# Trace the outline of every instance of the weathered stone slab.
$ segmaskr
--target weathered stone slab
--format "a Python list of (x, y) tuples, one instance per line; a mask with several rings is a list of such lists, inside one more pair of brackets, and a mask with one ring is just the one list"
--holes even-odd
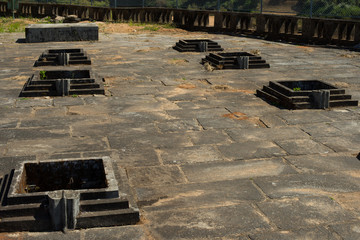
[(50, 117), (54, 117), (65, 116), (67, 111), (67, 108), (65, 107), (48, 107), (44, 108), (43, 107), (39, 108), (35, 108), (35, 117), (37, 118)]
[(227, 158), (231, 159), (240, 160), (248, 159), (265, 158), (283, 156), (287, 153), (278, 146), (272, 142), (268, 141), (246, 141), (248, 142), (235, 143), (228, 145), (222, 145), (218, 146), (219, 151)]
[[(219, 116), (220, 117), (204, 118), (198, 118), (198, 120), (204, 129), (208, 130), (209, 129), (223, 129), (242, 128), (257, 127), (259, 126), (254, 123), (248, 121), (232, 119), (227, 117), (223, 117)], [(228, 112), (225, 116), (230, 114)]]
[(0, 119), (0, 129), (5, 128), (15, 128), (17, 125), (19, 120), (17, 119)]
[(283, 140), (275, 141), (278, 145), (290, 154), (296, 155), (309, 154), (325, 154), (333, 152), (332, 150), (327, 147), (316, 142), (310, 139), (295, 139), (293, 140)]
[(23, 108), (29, 107), (27, 108), (36, 107), (48, 107), (53, 106), (53, 99), (39, 99), (25, 98), (21, 98), (16, 101), (16, 107)]
[(168, 210), (182, 208), (191, 208), (200, 203), (203, 206), (220, 206), (226, 203), (240, 203), (241, 201), (252, 200), (259, 201), (264, 198), (258, 190), (253, 185), (250, 180), (244, 179), (234, 180), (205, 183), (177, 184), (179, 185), (162, 186), (161, 188), (150, 186), (148, 187), (136, 188), (136, 191), (139, 203), (137, 204), (145, 206), (147, 211), (160, 210)]
[(152, 228), (163, 239), (198, 239), (205, 238), (214, 239), (226, 236), (228, 238), (234, 238), (238, 239), (238, 235), (253, 229), (269, 229), (270, 227), (264, 218), (253, 208), (248, 204), (242, 203), (244, 204), (207, 208), (195, 208), (176, 210), (162, 211), (158, 211), (147, 213), (145, 217), (150, 221)]
[(85, 231), (84, 236), (85, 239), (93, 240), (98, 239), (119, 240), (124, 239), (126, 239), (141, 240), (146, 239), (146, 235), (145, 231), (142, 226), (119, 226), (121, 227), (116, 227), (106, 228), (106, 232), (101, 229), (89, 229)]
[[(153, 131), (141, 133), (134, 131), (132, 136), (128, 134), (124, 136), (109, 136), (110, 146), (114, 149), (118, 149), (124, 152), (128, 151), (132, 151), (136, 148), (140, 150), (141, 148), (145, 146), (147, 147), (152, 146), (156, 148), (168, 148), (183, 147), (192, 146), (190, 139), (187, 134), (170, 133), (166, 133), (162, 134), (151, 132)], [(168, 140), (171, 139), (171, 141)]]
[(334, 195), (334, 199), (346, 209), (352, 212), (353, 212), (353, 214), (359, 217), (360, 217), (360, 206), (359, 202), (360, 196), (360, 191), (356, 191), (358, 192), (336, 193), (338, 194)]
[(42, 233), (38, 232), (34, 233), (25, 233), (22, 237), (22, 239), (31, 240), (46, 240), (50, 239), (57, 240), (69, 240), (78, 239), (82, 238), (79, 236), (81, 235), (80, 231), (70, 231), (72, 232), (68, 232), (65, 234), (61, 232), (50, 232)]
[(295, 175), (282, 176), (274, 177), (270, 177), (258, 178), (254, 179), (255, 183), (271, 198), (278, 198), (291, 197), (305, 195), (309, 195), (313, 196), (320, 195), (325, 195), (330, 196), (336, 193), (343, 193), (348, 192), (359, 191), (360, 183), (357, 178), (352, 178), (351, 176), (330, 174), (297, 174)]
[(360, 133), (354, 133), (356, 134), (346, 136), (322, 137), (316, 138), (316, 141), (320, 142), (325, 145), (337, 152), (345, 152), (347, 151), (357, 153), (355, 152), (359, 152), (360, 140)]
[(360, 239), (360, 222), (354, 222), (356, 223), (344, 224), (330, 225), (331, 229), (332, 229), (341, 236), (343, 240), (347, 240)]
[(153, 123), (106, 123), (84, 124), (80, 122), (75, 122), (77, 123), (71, 124), (73, 133), (72, 132), (73, 136), (91, 136), (95, 137), (108, 136), (121, 136), (126, 137), (130, 140), (136, 140), (135, 135), (142, 136), (148, 134), (154, 134), (158, 131)]
[(326, 223), (333, 222), (343, 222), (348, 221), (354, 218), (351, 213), (345, 210), (337, 203), (328, 197), (301, 197), (303, 198), (288, 199), (284, 199), (268, 202), (258, 203), (259, 207), (266, 216), (278, 227), (283, 230), (300, 229), (306, 227), (312, 227)]
[(46, 128), (36, 129), (1, 129), (0, 127), (0, 142), (6, 142), (10, 140), (14, 140), (35, 139), (42, 138), (40, 139), (49, 138), (59, 138), (63, 137), (70, 136), (70, 129), (65, 127), (65, 128), (58, 127), (56, 130), (53, 128), (44, 127)]
[(52, 127), (65, 126), (69, 126), (75, 124), (81, 124), (85, 125), (90, 123), (93, 124), (97, 123), (97, 124), (101, 123), (104, 124), (104, 123), (109, 121), (108, 117), (106, 116), (102, 116), (90, 117), (78, 115), (68, 115), (64, 116), (60, 116), (56, 117), (50, 116), (51, 117), (45, 116), (41, 118), (37, 117), (34, 118), (33, 116), (29, 117), (25, 116), (23, 120), (21, 121), (20, 126), (21, 128), (32, 127), (47, 127), (54, 126)]
[(350, 171), (360, 169), (360, 163), (358, 159), (354, 156), (340, 155), (325, 155), (327, 156), (319, 155), (307, 155), (303, 156), (286, 156), (285, 158), (299, 169), (304, 172), (314, 173), (327, 172)]
[(195, 182), (218, 181), (236, 179), (253, 178), (263, 176), (278, 176), (278, 175), (295, 173), (295, 171), (290, 167), (283, 163), (282, 159), (267, 159), (269, 160), (240, 161), (226, 162), (212, 163), (192, 164), (180, 166), (190, 182)]
[(298, 128), (294, 127), (284, 127), (282, 128), (258, 128), (236, 129), (231, 129), (225, 130), (230, 136), (233, 139), (238, 142), (257, 141), (269, 140), (270, 141), (278, 140), (297, 139), (301, 139), (301, 138), (305, 139), (309, 138), (309, 135), (302, 131)]
[(159, 185), (164, 185), (180, 183), (185, 183), (185, 177), (177, 166), (155, 166), (153, 167), (143, 167), (129, 168), (127, 171), (130, 184), (136, 187), (144, 186)]
[(158, 128), (162, 131), (160, 132), (172, 132), (191, 131), (198, 131), (202, 129), (202, 128), (197, 121), (198, 120), (192, 119), (186, 119), (184, 120), (174, 120), (161, 122), (157, 124)]
[(260, 120), (269, 128), (273, 128), (287, 126), (287, 125), (284, 120), (277, 116), (273, 114), (267, 114), (265, 115), (260, 117)]
[(72, 98), (55, 98), (54, 101), (54, 106), (69, 106), (84, 105), (84, 102), (82, 98), (74, 97)]
[[(324, 115), (336, 121), (343, 122), (345, 121), (343, 120), (355, 120), (360, 118), (352, 111), (350, 111), (346, 109), (331, 109), (331, 111), (326, 111), (321, 114)], [(354, 99), (358, 99), (358, 98), (354, 96)], [(349, 92), (351, 92), (351, 89), (349, 89)], [(352, 95), (354, 94), (352, 93), (351, 93)], [(356, 109), (355, 107), (354, 109)]]
[(2, 117), (2, 119), (6, 119), (13, 118), (17, 119), (22, 118), (26, 118), (30, 117), (32, 110), (32, 108), (16, 108), (16, 110), (15, 112), (15, 108), (5, 107), (0, 107), (0, 113)]
[(8, 150), (7, 152), (8, 156), (13, 156), (11, 155), (19, 156), (39, 154), (51, 154), (57, 152), (76, 152), (95, 151), (99, 151), (104, 150), (108, 148), (106, 142), (102, 139), (85, 138), (79, 139), (69, 138), (39, 138), (35, 140), (20, 140), (9, 142), (7, 143), (6, 147)]
[(222, 158), (218, 152), (214, 147), (210, 146), (192, 146), (190, 147), (170, 149), (166, 149), (161, 153), (161, 157), (164, 163), (167, 164), (181, 164), (188, 163), (205, 162), (218, 161), (222, 160)]
[(207, 130), (205, 131), (198, 131), (190, 133), (189, 133), (191, 140), (192, 141), (194, 145), (213, 144), (222, 144), (231, 143), (229, 136), (222, 131), (214, 130)]
[(68, 23), (66, 24), (30, 24), (25, 28), (26, 42), (30, 43), (47, 42), (77, 41), (97, 41), (99, 37), (98, 36), (98, 25), (91, 23), (76, 23), (72, 24)]
[(225, 114), (229, 114), (229, 113), (226, 109), (222, 108), (210, 108), (206, 109), (189, 109), (171, 110), (167, 111), (169, 115), (173, 116), (177, 118), (185, 119), (190, 118), (192, 119), (197, 118), (209, 118), (220, 117)]
[(127, 122), (133, 123), (136, 122), (140, 122), (144, 123), (148, 122), (152, 122), (159, 121), (157, 122), (165, 121), (169, 119), (169, 117), (165, 111), (161, 111), (141, 112), (123, 112), (119, 111), (121, 112), (111, 112), (109, 113), (112, 118), (117, 121), (122, 123)]
[(331, 118), (328, 117), (324, 115), (320, 112), (315, 110), (310, 111), (306, 110), (298, 110), (295, 112), (296, 111), (292, 111), (285, 113), (279, 114), (279, 116), (285, 120), (289, 125), (303, 124), (310, 123), (317, 123), (332, 122)]
[(332, 232), (331, 232), (323, 227), (317, 227), (315, 228), (306, 229), (302, 229), (291, 231), (283, 231), (265, 232), (254, 234), (250, 234), (250, 236), (251, 240), (287, 240), (291, 239), (296, 240), (306, 239), (327, 240), (335, 240), (339, 239), (335, 237)]
[(331, 125), (337, 128), (342, 131), (344, 135), (347, 134), (349, 135), (356, 134), (360, 133), (360, 115), (357, 120), (344, 121), (332, 123)]
[(331, 123), (315, 123), (313, 124), (308, 124), (300, 126), (301, 129), (313, 137), (317, 137), (332, 136), (344, 135), (344, 132), (341, 131), (337, 128), (331, 125)]
[[(123, 153), (122, 149), (119, 149), (118, 154), (118, 159), (117, 161), (119, 166), (124, 167), (135, 167), (154, 166), (158, 166), (160, 163), (157, 153), (156, 153), (154, 148), (150, 147), (142, 147), (140, 146), (136, 149), (139, 151), (127, 152), (126, 149)], [(115, 151), (117, 150), (116, 148)]]

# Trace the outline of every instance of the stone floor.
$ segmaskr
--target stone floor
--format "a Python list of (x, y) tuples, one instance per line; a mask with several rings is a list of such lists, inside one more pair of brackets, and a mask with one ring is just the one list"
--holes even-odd
[[(60, 232), (40, 233), (1, 233), (0, 239), (229, 239), (254, 240), (277, 239), (341, 239), (352, 240), (360, 238), (360, 107), (354, 107), (325, 110), (303, 110), (291, 111), (272, 106), (253, 94), (270, 80), (291, 80), (318, 79), (343, 87), (355, 99), (360, 100), (360, 54), (341, 49), (301, 46), (228, 35), (195, 33), (186, 38), (209, 38), (216, 41), (228, 51), (258, 52), (271, 65), (270, 69), (208, 71), (199, 63), (204, 53), (179, 53), (171, 48), (182, 36), (178, 34), (102, 34), (99, 42), (42, 43), (30, 44), (15, 42), (24, 37), (22, 33), (0, 35), (0, 175), (4, 175), (21, 161), (103, 156), (110, 156), (117, 167), (126, 169), (130, 185), (141, 212), (141, 221), (138, 225), (70, 231), (66, 235)], [(28, 98), (18, 97), (24, 83), (37, 68), (31, 67), (42, 52), (51, 48), (83, 48), (92, 59), (92, 69), (105, 80), (107, 96), (87, 96)]]

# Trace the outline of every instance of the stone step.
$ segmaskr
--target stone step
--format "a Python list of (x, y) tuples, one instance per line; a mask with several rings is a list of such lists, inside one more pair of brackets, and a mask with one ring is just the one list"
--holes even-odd
[(309, 102), (295, 102), (297, 103), (293, 103), (294, 109), (309, 109), (313, 107), (311, 103)]
[[(206, 44), (206, 49), (203, 49), (207, 52), (210, 51), (223, 51), (223, 49), (218, 43), (208, 39), (193, 39), (189, 40), (179, 40), (179, 42), (177, 42), (173, 48), (174, 49), (180, 52), (200, 52), (204, 50), (200, 49), (202, 45), (201, 44), (205, 42)], [(205, 48), (205, 44), (204, 47)]]
[(281, 100), (273, 95), (266, 92), (262, 90), (257, 90), (256, 93), (258, 97), (264, 98), (269, 101), (273, 104), (277, 104), (280, 103)]
[(48, 90), (25, 90), (24, 92), (23, 90), (19, 96), (20, 97), (29, 97), (46, 96), (50, 96), (51, 92)]
[(87, 89), (91, 88), (91, 89), (95, 88), (99, 88), (100, 86), (99, 84), (95, 83), (84, 83), (82, 84), (70, 84), (70, 89)]
[(9, 218), (16, 217), (29, 216), (33, 216), (37, 211), (40, 207), (41, 204), (39, 203), (36, 203), (32, 204), (28, 204), (16, 205), (12, 205), (2, 206), (0, 209), (0, 214), (1, 218)]
[(329, 103), (329, 107), (339, 107), (354, 106), (358, 106), (358, 101), (356, 100), (333, 100), (335, 101), (330, 101)]
[(97, 227), (109, 227), (114, 226), (125, 225), (136, 224), (140, 220), (139, 211), (131, 208), (122, 209), (106, 211), (86, 212), (81, 212), (77, 218), (76, 228), (79, 229)]
[(38, 215), (37, 217), (32, 216), (10, 217), (12, 218), (1, 218), (0, 225), (0, 232), (10, 232), (29, 231), (46, 231), (51, 229), (51, 223), (50, 219), (48, 215), (44, 215), (42, 216)]
[(88, 200), (84, 200), (80, 202), (80, 210), (85, 212), (94, 211), (105, 211), (129, 208), (129, 204), (128, 200), (125, 200), (117, 198), (112, 198), (114, 199), (106, 199)]
[(335, 95), (330, 95), (330, 101), (333, 100), (344, 100), (353, 98), (350, 96), (352, 95), (338, 94), (333, 94)]
[(72, 89), (69, 91), (69, 95), (73, 95), (75, 94), (79, 95), (94, 94), (105, 94), (105, 91), (102, 89)]
[(290, 103), (303, 102), (309, 102), (309, 97), (305, 96), (297, 96), (289, 97), (276, 90), (272, 88), (267, 86), (263, 86), (263, 91), (267, 92), (269, 94), (273, 95), (278, 98), (284, 100), (292, 102)]
[(55, 85), (51, 84), (34, 84), (36, 85), (31, 84), (33, 85), (28, 85), (27, 87), (27, 91), (40, 90), (47, 90), (55, 88)]

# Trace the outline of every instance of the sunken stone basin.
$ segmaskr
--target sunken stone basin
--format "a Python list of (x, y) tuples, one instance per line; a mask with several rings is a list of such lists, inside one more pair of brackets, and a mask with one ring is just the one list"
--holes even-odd
[(127, 191), (128, 187), (124, 171), (120, 171), (121, 189), (115, 177), (110, 157), (100, 158), (49, 160), (40, 162), (28, 161), (21, 163), (19, 167), (10, 174), (9, 187), (3, 184), (2, 189), (9, 188), (8, 193), (0, 208), (0, 231), (43, 231), (88, 228), (136, 224), (139, 220), (139, 212), (136, 205)]

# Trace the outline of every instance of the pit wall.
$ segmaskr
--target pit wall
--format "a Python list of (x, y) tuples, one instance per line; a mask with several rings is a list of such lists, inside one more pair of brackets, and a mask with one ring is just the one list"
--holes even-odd
[[(16, 16), (33, 17), (39, 18), (47, 16), (58, 15), (62, 16), (71, 15), (76, 15), (81, 18), (87, 18), (98, 21), (124, 21), (160, 23), (172, 23), (184, 29), (211, 32), (225, 32), (238, 33), (261, 36), (271, 40), (282, 40), (294, 42), (342, 45), (352, 46), (360, 43), (360, 21), (318, 18), (309, 18), (296, 16), (276, 15), (252, 13), (228, 12), (206, 11), (199, 11), (179, 9), (159, 8), (116, 8), (84, 6), (38, 3), (20, 3), (17, 11)], [(11, 11), (7, 10), (7, 2), (0, 2), (0, 15), (7, 16), (11, 16)]]

